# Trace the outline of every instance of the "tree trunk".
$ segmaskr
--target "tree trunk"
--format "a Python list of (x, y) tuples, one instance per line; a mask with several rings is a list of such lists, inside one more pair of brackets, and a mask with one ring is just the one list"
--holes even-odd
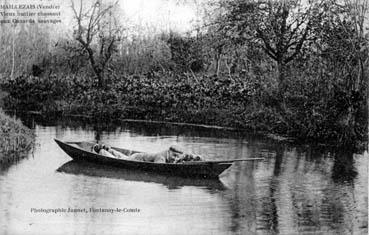
[(15, 25), (13, 29), (12, 45), (12, 63), (11, 76), (11, 80), (14, 80), (14, 76), (15, 64)]
[(285, 81), (286, 71), (286, 65), (282, 60), (278, 60), (277, 62), (278, 70), (278, 90), (281, 95), (283, 95), (285, 93), (286, 87)]
[(221, 45), (217, 47), (215, 58), (216, 60), (216, 70), (215, 72), (216, 76), (219, 76), (220, 70), (220, 63), (222, 54), (223, 46), (224, 45)]
[(285, 80), (286, 72), (286, 64), (285, 64), (282, 59), (281, 61), (278, 61), (278, 97), (280, 101), (280, 103), (279, 107), (282, 112), (284, 112), (287, 110), (286, 99), (285, 100), (286, 85), (287, 85)]
[(101, 88), (102, 88), (104, 84), (103, 79), (103, 72), (101, 68), (100, 69), (97, 63), (96, 65), (96, 61), (95, 61), (93, 52), (91, 48), (87, 48), (87, 51), (88, 53), (91, 66), (98, 80), (98, 87)]
[(216, 71), (215, 72), (216, 76), (219, 76), (220, 68), (220, 62), (221, 56), (219, 53), (216, 57)]

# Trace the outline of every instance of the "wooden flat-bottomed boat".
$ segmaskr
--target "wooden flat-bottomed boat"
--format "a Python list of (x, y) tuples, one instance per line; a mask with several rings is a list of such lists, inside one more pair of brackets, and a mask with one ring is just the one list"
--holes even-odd
[[(92, 147), (95, 143), (87, 142), (65, 142), (55, 139), (56, 142), (60, 147), (65, 152), (73, 159), (76, 161), (90, 162), (107, 165), (129, 169), (135, 169), (163, 174), (167, 174), (173, 176), (200, 178), (216, 178), (236, 161), (249, 160), (259, 160), (257, 159), (236, 159), (230, 160), (198, 161), (192, 161), (181, 163), (159, 163), (130, 160), (108, 157), (95, 153), (91, 151)], [(140, 152), (137, 151), (113, 147), (112, 148), (128, 156)]]

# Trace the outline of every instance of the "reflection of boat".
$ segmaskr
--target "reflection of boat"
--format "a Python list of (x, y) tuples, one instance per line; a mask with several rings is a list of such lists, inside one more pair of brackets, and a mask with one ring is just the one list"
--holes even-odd
[(134, 181), (151, 182), (165, 185), (170, 189), (175, 189), (184, 186), (196, 186), (205, 188), (210, 189), (225, 190), (226, 188), (222, 182), (218, 179), (194, 179), (175, 176), (170, 176), (162, 175), (144, 171), (117, 168), (113, 166), (97, 164), (96, 163), (84, 162), (84, 163), (72, 160), (62, 165), (62, 166), (57, 169), (58, 172), (62, 172), (71, 174), (80, 175), (79, 174), (91, 176), (104, 177), (118, 179), (123, 179), (129, 181)]
[[(97, 154), (90, 151), (95, 143), (83, 142), (63, 142), (55, 139), (56, 143), (72, 158), (77, 161), (84, 161), (97, 163), (119, 167), (149, 171), (157, 173), (168, 174), (172, 176), (175, 175), (185, 177), (217, 178), (221, 173), (231, 166), (233, 162), (238, 160), (210, 161), (192, 161), (179, 164), (169, 163), (159, 163), (128, 160), (108, 157)], [(118, 148), (112, 148), (126, 155), (130, 155), (138, 152), (130, 150)]]

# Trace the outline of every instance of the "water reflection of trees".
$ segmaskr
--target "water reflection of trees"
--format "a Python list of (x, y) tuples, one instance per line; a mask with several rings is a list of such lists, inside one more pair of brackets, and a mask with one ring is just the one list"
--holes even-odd
[(275, 157), (267, 159), (267, 163), (263, 163), (255, 173), (256, 196), (259, 200), (257, 202), (257, 222), (259, 232), (284, 234), (289, 233), (295, 234), (299, 233), (326, 232), (339, 234), (356, 233), (360, 230), (360, 226), (355, 225), (355, 215), (358, 204), (355, 200), (355, 181), (357, 177), (364, 177), (358, 175), (352, 153), (340, 151), (323, 151), (320, 149), (311, 149), (301, 151), (297, 149), (289, 150), (283, 147), (274, 150), (275, 152)]
[(352, 185), (355, 178), (358, 174), (355, 168), (354, 163), (353, 154), (349, 152), (342, 151), (342, 152), (337, 151), (335, 154), (334, 159), (334, 164), (332, 170), (332, 180), (336, 183), (343, 183)]

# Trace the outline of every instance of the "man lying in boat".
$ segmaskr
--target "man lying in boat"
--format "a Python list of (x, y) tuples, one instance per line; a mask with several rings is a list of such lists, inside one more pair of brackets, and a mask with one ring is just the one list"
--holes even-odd
[(122, 153), (108, 146), (101, 144), (95, 144), (92, 149), (94, 152), (107, 157), (122, 159), (127, 160), (132, 160), (148, 162), (165, 163), (181, 163), (191, 161), (203, 161), (203, 158), (201, 156), (189, 153), (186, 153), (182, 150), (176, 146), (172, 146), (167, 150), (156, 153), (135, 153), (129, 156)]

